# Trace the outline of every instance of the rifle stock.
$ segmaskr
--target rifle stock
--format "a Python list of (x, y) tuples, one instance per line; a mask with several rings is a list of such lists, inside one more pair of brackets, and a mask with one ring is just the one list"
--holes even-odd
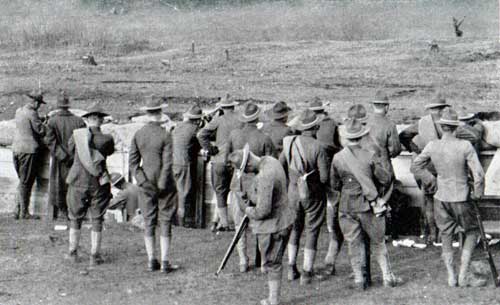
[(224, 268), (232, 253), (242, 235), (243, 234), (244, 234), (249, 222), (249, 219), (247, 215), (245, 215), (242, 220), (236, 231), (234, 236), (231, 242), (217, 271), (214, 275), (218, 276)]
[(472, 200), (472, 203), (474, 207), (480, 231), (480, 237), (483, 249), (486, 252), (490, 269), (490, 270), (494, 285), (494, 287), (499, 287), (499, 282), (498, 273), (493, 259), (489, 245), (488, 240), (487, 240), (478, 205), (477, 200)]

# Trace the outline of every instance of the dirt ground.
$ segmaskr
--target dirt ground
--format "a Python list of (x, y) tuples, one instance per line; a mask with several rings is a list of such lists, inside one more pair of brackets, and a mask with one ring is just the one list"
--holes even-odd
[[(267, 292), (265, 276), (254, 270), (244, 275), (238, 274), (236, 257), (232, 257), (220, 278), (215, 278), (214, 273), (232, 237), (231, 232), (215, 236), (207, 230), (186, 229), (175, 227), (173, 233), (172, 261), (183, 268), (168, 275), (145, 272), (146, 256), (142, 239), (142, 233), (124, 224), (109, 223), (105, 226), (103, 249), (106, 263), (93, 270), (87, 270), (89, 247), (89, 229), (82, 228), (81, 254), (82, 262), (76, 265), (70, 265), (62, 259), (68, 244), (67, 231), (53, 231), (53, 223), (49, 226), (40, 221), (17, 221), (2, 217), (0, 221), (0, 259), (2, 268), (0, 280), (0, 304), (184, 304), (188, 305), (233, 304), (257, 304), (259, 299)], [(406, 281), (400, 288), (382, 288), (379, 268), (374, 266), (374, 286), (363, 293), (354, 292), (348, 287), (351, 282), (346, 250), (342, 250), (337, 267), (337, 275), (322, 281), (315, 280), (311, 286), (304, 287), (284, 281), (282, 294), (283, 304), (309, 305), (314, 304), (467, 304), (500, 304), (500, 294), (492, 286), (464, 289), (447, 287), (444, 267), (440, 259), (440, 248), (431, 247), (425, 250), (388, 246), (394, 271)], [(326, 229), (320, 237), (319, 252), (316, 267), (321, 268), (326, 249)], [(498, 265), (500, 259), (495, 258)]]

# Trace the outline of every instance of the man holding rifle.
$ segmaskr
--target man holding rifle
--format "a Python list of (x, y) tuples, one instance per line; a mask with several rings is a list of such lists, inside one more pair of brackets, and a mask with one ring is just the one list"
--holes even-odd
[(290, 234), (292, 225), (294, 221), (294, 213), (288, 204), (286, 178), (284, 170), (280, 162), (274, 158), (269, 156), (258, 157), (251, 152), (247, 144), (244, 149), (233, 152), (229, 156), (229, 160), (235, 168), (240, 168), (246, 173), (251, 173), (256, 175), (250, 187), (244, 187), (237, 195), (242, 199), (237, 201), (241, 208), (250, 219), (250, 223), (253, 233), (257, 235), (257, 239), (262, 258), (262, 265), (268, 276), (269, 297), (261, 301), (261, 305), (275, 305), (279, 304), (280, 291), (282, 274), (282, 260)]
[[(451, 288), (457, 285), (463, 287), (468, 285), (467, 274), (471, 259), (472, 253), (476, 245), (480, 225), (477, 221), (477, 212), (469, 200), (477, 200), (483, 195), (484, 187), (484, 173), (475, 150), (470, 142), (456, 138), (455, 132), (459, 124), (457, 113), (453, 109), (447, 108), (438, 122), (441, 127), (443, 134), (441, 138), (430, 142), (426, 145), (421, 154), (416, 157), (412, 166), (412, 171), (425, 179), (432, 179), (432, 175), (426, 168), (431, 161), (437, 172), (437, 191), (434, 196), (434, 207), (436, 222), (442, 233), (442, 257), (448, 272), (448, 284)], [(453, 253), (452, 242), (453, 234), (464, 232), (466, 236), (462, 249), (460, 270), (457, 282), (453, 264)], [(473, 191), (469, 190), (469, 172), (473, 179)]]

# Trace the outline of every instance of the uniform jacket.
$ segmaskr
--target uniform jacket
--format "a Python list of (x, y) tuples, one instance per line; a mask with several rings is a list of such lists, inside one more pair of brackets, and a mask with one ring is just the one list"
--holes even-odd
[(225, 163), (228, 161), (225, 158), (227, 155), (223, 150), (231, 132), (236, 129), (239, 129), (243, 127), (243, 123), (239, 121), (238, 114), (234, 111), (225, 109), (223, 115), (217, 116), (212, 119), (204, 128), (202, 128), (198, 134), (198, 138), (201, 145), (204, 149), (208, 149), (211, 140), (215, 135), (215, 145), (219, 148), (219, 153), (213, 159), (214, 162)]
[(288, 126), (287, 126), (285, 122), (279, 121), (274, 121), (274, 120), (264, 124), (261, 131), (270, 137), (275, 148), (275, 156), (278, 158), (283, 148), (283, 138), (290, 135), (294, 134), (293, 130)]
[(478, 196), (482, 195), (484, 191), (484, 172), (480, 163), (477, 155), (471, 143), (467, 141), (459, 139), (446, 133), (440, 140), (431, 141), (424, 149), (421, 154), (417, 156), (411, 168), (412, 172), (422, 175), (430, 175), (426, 172), (426, 165), (432, 161), (437, 172), (437, 191), (434, 196), (437, 200), (448, 202), (462, 202), (468, 200), (469, 193), (468, 174), (470, 172), (474, 180), (473, 189), (474, 193)]
[(42, 142), (45, 131), (44, 125), (39, 117), (38, 112), (31, 104), (27, 104), (16, 110), (15, 118), (16, 130), (14, 136), (12, 147), (13, 153), (27, 153), (32, 154), (37, 152)]
[(370, 116), (367, 125), (370, 129), (370, 136), (379, 147), (380, 148), (381, 156), (382, 160), (390, 165), (391, 163), (391, 158), (395, 158), (397, 156), (401, 153), (401, 145), (396, 127), (396, 125), (385, 116), (380, 114), (375, 113)]
[[(306, 132), (303, 132), (303, 135), (297, 136), (304, 150), (305, 171), (308, 173), (314, 170), (314, 172), (307, 178), (310, 193), (317, 199), (322, 199), (329, 176), (328, 159), (326, 155), (324, 147), (321, 143)], [(286, 156), (289, 152), (290, 148), (285, 145), (282, 153), (280, 156), (280, 160), (288, 176), (290, 186), (296, 187), (298, 178), (304, 173), (301, 174), (289, 168), (289, 165)], [(291, 139), (286, 137), (290, 139), (283, 141), (289, 143)]]
[(250, 200), (255, 206), (246, 208), (245, 212), (251, 220), (250, 224), (254, 234), (265, 234), (276, 233), (289, 227), (295, 221), (295, 214), (289, 206), (287, 193), (286, 176), (283, 167), (277, 159), (267, 156), (262, 157), (258, 167), (259, 171), (252, 183), (251, 190), (247, 192)]
[[(69, 185), (90, 190), (96, 190), (100, 185), (99, 180), (100, 177), (93, 176), (85, 169), (80, 160), (77, 153), (74, 139), (72, 135), (68, 143), (68, 151), (74, 160), (66, 181)], [(92, 135), (90, 142), (90, 147), (99, 151), (105, 158), (113, 154), (115, 150), (113, 137), (107, 134), (103, 134), (99, 127), (90, 127), (90, 131)], [(106, 161), (104, 160), (99, 166), (102, 172), (107, 171)]]
[(190, 120), (179, 123), (172, 132), (173, 148), (173, 164), (182, 166), (192, 164), (190, 163), (196, 162), (198, 154), (200, 150), (200, 145), (196, 136), (199, 129), (199, 125)]
[(361, 212), (365, 212), (371, 209), (369, 203), (377, 198), (378, 194), (375, 189), (368, 199), (363, 192), (362, 186), (353, 173), (354, 168), (347, 163), (343, 156), (346, 154), (346, 150), (350, 149), (358, 161), (357, 165), (361, 169), (361, 174), (372, 179), (374, 185), (388, 185), (391, 181), (391, 176), (390, 172), (386, 170), (380, 162), (377, 162), (374, 153), (363, 148), (359, 145), (352, 145), (345, 148), (334, 156), (330, 172), (330, 183), (333, 190), (341, 192), (340, 199), (340, 205), (339, 210), (344, 213)]
[(467, 141), (471, 142), (477, 153), (479, 153), (484, 132), (484, 127), (481, 123), (476, 121), (471, 125), (467, 124), (459, 126), (456, 131), (456, 137), (459, 139), (467, 140)]
[(129, 167), (139, 186), (146, 182), (150, 182), (159, 189), (170, 190), (175, 187), (175, 183), (173, 179), (172, 166), (172, 139), (170, 133), (157, 122), (149, 122), (136, 132), (131, 143), (129, 153)]
[[(436, 123), (436, 119), (430, 114), (421, 118), (418, 122), (411, 125), (401, 132), (399, 136), (400, 142), (408, 151), (418, 153), (424, 148), (426, 144), (432, 140), (438, 139), (441, 137), (442, 133), (440, 126)], [(418, 138), (414, 137), (418, 136)]]
[(319, 128), (316, 135), (316, 139), (324, 145), (325, 145), (328, 152), (332, 154), (331, 155), (330, 161), (333, 156), (333, 154), (339, 151), (341, 147), (339, 138), (338, 129), (338, 125), (336, 121), (329, 116), (325, 116), (319, 125)]
[[(261, 131), (253, 124), (246, 124), (242, 129), (234, 130), (231, 133), (224, 149), (224, 152), (228, 155), (224, 158), (227, 160), (230, 153), (244, 148), (245, 144), (249, 143), (250, 151), (257, 156), (272, 156), (274, 153), (274, 146), (270, 137)], [(238, 190), (240, 187), (236, 177), (236, 172), (235, 170), (230, 186), (231, 190)], [(253, 174), (245, 174), (242, 178), (242, 183), (245, 184), (249, 183)]]

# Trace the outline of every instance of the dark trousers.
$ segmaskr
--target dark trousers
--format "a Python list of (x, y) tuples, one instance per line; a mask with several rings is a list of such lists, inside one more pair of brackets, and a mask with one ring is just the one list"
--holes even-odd
[(39, 170), (41, 161), (38, 153), (13, 153), (13, 161), (16, 172), (19, 179), (16, 198), (16, 214), (23, 216), (28, 214), (30, 200), (32, 188)]
[(152, 192), (141, 187), (139, 193), (139, 205), (145, 221), (145, 236), (155, 236), (155, 229), (158, 223), (160, 224), (160, 235), (166, 237), (171, 236), (171, 226), (173, 217), (176, 213), (177, 203), (176, 192), (174, 191), (161, 194)]
[(212, 165), (212, 172), (211, 170), (212, 178), (212, 185), (216, 194), (217, 206), (219, 208), (223, 208), (227, 207), (227, 200), (230, 189), (230, 185), (233, 172), (232, 167), (224, 163), (214, 162)]
[(196, 161), (194, 164), (182, 165), (174, 165), (173, 167), (174, 177), (176, 181), (178, 199), (178, 203), (177, 212), (178, 216), (183, 218), (183, 222), (191, 224), (194, 224), (195, 219), (196, 199)]
[(80, 229), (83, 220), (88, 212), (92, 223), (92, 230), (96, 232), (101, 232), (105, 212), (109, 204), (111, 197), (111, 185), (108, 183), (94, 190), (69, 185), (67, 196), (68, 208), (68, 215), (70, 219), (70, 226), (75, 229)]
[(282, 261), (285, 250), (290, 236), (291, 228), (288, 228), (281, 231), (275, 233), (265, 234), (257, 234), (257, 239), (259, 250), (261, 254), (262, 260), (262, 265), (265, 271), (268, 275), (269, 280), (281, 280), (282, 265)]

